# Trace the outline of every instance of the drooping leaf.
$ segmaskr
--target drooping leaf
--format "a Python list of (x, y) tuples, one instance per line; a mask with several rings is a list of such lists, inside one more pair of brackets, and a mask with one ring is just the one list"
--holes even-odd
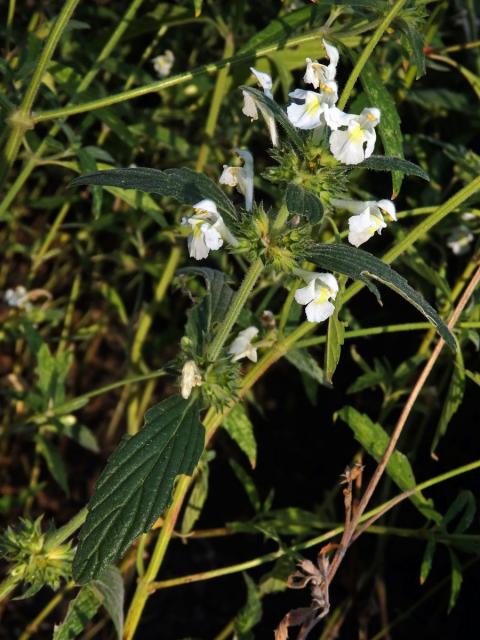
[(414, 63), (416, 67), (416, 80), (426, 74), (426, 60), (424, 50), (424, 40), (423, 36), (418, 29), (415, 21), (406, 16), (401, 18), (397, 22), (399, 27), (405, 36), (413, 55)]
[[(360, 77), (364, 91), (368, 97), (369, 103), (379, 108), (381, 112), (381, 118), (378, 128), (385, 152), (389, 156), (404, 158), (403, 141), (400, 120), (394, 99), (386, 88), (381, 76), (373, 63), (369, 60), (364, 67)], [(404, 174), (400, 171), (392, 171), (392, 187), (393, 193), (392, 198), (399, 194)]]
[(35, 439), (38, 453), (43, 457), (52, 476), (65, 493), (67, 496), (69, 493), (69, 488), (66, 468), (58, 449), (51, 441), (39, 434), (38, 433)]
[(329, 271), (336, 271), (351, 278), (361, 280), (379, 299), (379, 291), (370, 279), (378, 280), (406, 299), (411, 304), (417, 308), (433, 325), (452, 351), (456, 351), (456, 342), (451, 332), (435, 310), (424, 298), (409, 285), (407, 281), (389, 266), (368, 252), (343, 244), (338, 243), (334, 244), (322, 244), (315, 247), (307, 257), (317, 265)]
[(304, 189), (298, 185), (291, 183), (287, 185), (286, 196), (286, 204), (289, 212), (293, 214), (298, 214), (306, 217), (311, 224), (316, 224), (320, 222), (323, 216), (323, 209), (321, 201), (316, 195), (309, 191)]
[(458, 558), (458, 557), (452, 549), (449, 549), (449, 552), (451, 564), (451, 589), (449, 602), (448, 609), (448, 614), (453, 609), (458, 599), (460, 592), (462, 586), (463, 578), (462, 566)]
[(96, 613), (100, 607), (100, 601), (90, 587), (86, 586), (81, 589), (73, 600), (69, 603), (66, 616), (63, 622), (59, 626), (55, 625), (53, 635), (53, 640), (73, 640), (79, 636)]
[(98, 576), (104, 567), (117, 561), (137, 536), (148, 531), (170, 502), (174, 479), (181, 474), (191, 475), (202, 453), (204, 441), (204, 429), (199, 420), (199, 401), (192, 398), (187, 402), (179, 396), (174, 396), (153, 407), (145, 414), (145, 424), (142, 430), (133, 437), (123, 439), (116, 451), (111, 455), (96, 485), (94, 494), (88, 506), (89, 513), (80, 533), (79, 544), (73, 563), (73, 574), (75, 579), (82, 584)]
[(326, 386), (330, 386), (326, 379), (325, 373), (321, 367), (318, 364), (314, 357), (305, 349), (292, 349), (287, 352), (285, 358), (302, 373), (307, 375), (321, 385)]
[[(75, 441), (82, 447), (95, 453), (99, 452), (99, 446), (96, 437), (90, 429), (84, 425), (72, 420), (68, 420), (64, 419), (56, 421), (54, 427), (56, 432)], [(73, 416), (68, 416), (65, 418), (73, 418)]]
[(262, 606), (260, 596), (257, 588), (254, 582), (247, 574), (243, 574), (247, 590), (247, 597), (246, 602), (238, 614), (235, 620), (235, 634), (238, 640), (253, 640), (254, 636), (251, 631), (260, 621), (262, 617)]
[(230, 459), (230, 464), (235, 475), (242, 485), (255, 512), (259, 512), (261, 508), (261, 501), (253, 479), (245, 469), (233, 459)]
[(447, 529), (449, 524), (451, 523), (459, 516), (458, 521), (454, 529), (454, 533), (463, 533), (469, 528), (473, 521), (476, 511), (476, 502), (475, 497), (471, 491), (467, 490), (462, 490), (450, 506), (443, 518), (441, 524), (442, 528)]
[(424, 553), (421, 564), (420, 573), (420, 584), (423, 585), (427, 579), (432, 567), (433, 560), (437, 545), (435, 538), (431, 537), (428, 541), (425, 548)]
[(209, 481), (209, 461), (213, 452), (209, 451), (205, 451), (197, 468), (193, 481), (193, 486), (189, 494), (184, 513), (181, 526), (181, 530), (182, 534), (187, 534), (192, 530), (201, 514), (204, 505), (208, 495)]
[(124, 585), (122, 575), (119, 569), (113, 565), (105, 568), (97, 578), (91, 582), (90, 586), (109, 615), (114, 625), (118, 640), (121, 640), (123, 634), (124, 612)]
[[(368, 416), (359, 412), (351, 406), (345, 406), (337, 414), (352, 430), (355, 438), (375, 460), (379, 462), (388, 446), (389, 436), (379, 424), (372, 422)], [(402, 491), (406, 491), (415, 487), (417, 483), (411, 466), (407, 457), (397, 449), (393, 453), (385, 471)], [(433, 507), (433, 503), (418, 492), (409, 497), (411, 501), (425, 517), (430, 518), (439, 523), (442, 517)]]
[(255, 468), (257, 455), (257, 445), (254, 433), (253, 425), (250, 420), (244, 408), (241, 404), (237, 404), (223, 421), (223, 426), (232, 438), (238, 445), (242, 451), (246, 454), (252, 468)]
[(131, 167), (130, 168), (99, 171), (77, 177), (71, 183), (71, 188), (83, 185), (94, 185), (114, 187), (125, 189), (133, 189), (165, 196), (171, 196), (183, 204), (193, 205), (203, 199), (210, 199), (214, 201), (220, 213), (227, 224), (235, 219), (235, 208), (231, 202), (218, 185), (204, 174), (196, 172), (188, 168), (168, 169), (164, 171), (149, 168)]
[(217, 327), (223, 320), (233, 300), (234, 292), (228, 284), (228, 277), (222, 272), (211, 268), (193, 267), (187, 267), (177, 271), (178, 275), (199, 274), (204, 278), (208, 293), (188, 313), (188, 319), (186, 327), (187, 336), (193, 341), (195, 352), (202, 352), (209, 344)]
[(431, 451), (435, 451), (441, 438), (445, 435), (451, 420), (458, 410), (462, 403), (464, 394), (466, 377), (462, 354), (459, 348), (456, 354), (456, 360), (451, 377), (449, 387), (444, 402), (438, 425), (437, 426), (431, 447)]
[(333, 376), (339, 362), (342, 348), (344, 341), (344, 323), (340, 320), (338, 316), (341, 305), (341, 294), (343, 288), (342, 286), (336, 299), (335, 312), (329, 317), (327, 332), (327, 340), (325, 348), (324, 368), (327, 382), (331, 384)]
[(246, 86), (241, 86), (240, 89), (249, 94), (255, 99), (255, 101), (266, 107), (278, 123), (284, 130), (290, 142), (300, 151), (303, 147), (303, 139), (296, 129), (289, 120), (285, 111), (273, 100), (267, 96), (261, 91), (255, 88)]
[(377, 171), (381, 171), (400, 172), (406, 175), (411, 175), (419, 177), (426, 181), (430, 181), (428, 174), (420, 167), (412, 162), (409, 161), (402, 158), (381, 156), (372, 155), (361, 163), (353, 166), (360, 168), (364, 168)]

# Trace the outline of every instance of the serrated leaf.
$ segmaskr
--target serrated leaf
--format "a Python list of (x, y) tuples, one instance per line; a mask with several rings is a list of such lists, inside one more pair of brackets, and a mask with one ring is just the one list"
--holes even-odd
[(240, 89), (249, 94), (259, 103), (266, 107), (278, 123), (284, 130), (289, 140), (298, 150), (302, 150), (304, 145), (303, 140), (296, 129), (289, 120), (285, 111), (272, 99), (267, 96), (261, 91), (252, 87), (245, 86), (241, 86)]
[[(379, 462), (388, 446), (389, 436), (379, 424), (372, 422), (368, 416), (359, 412), (351, 406), (345, 406), (337, 414), (352, 430), (355, 438), (375, 460)], [(385, 471), (402, 491), (408, 491), (417, 485), (411, 465), (407, 457), (396, 449), (392, 455)], [(437, 522), (443, 517), (434, 509), (432, 501), (427, 499), (419, 492), (410, 497), (411, 502), (415, 505), (424, 516)]]
[(121, 640), (123, 634), (124, 612), (124, 585), (122, 575), (119, 569), (113, 565), (105, 568), (97, 579), (93, 580), (89, 585), (97, 596), (102, 605), (108, 613), (114, 625), (118, 640)]
[(318, 364), (314, 357), (305, 349), (292, 349), (286, 353), (285, 358), (302, 373), (307, 375), (321, 385), (326, 386), (330, 386), (327, 381), (323, 369)]
[(51, 442), (38, 433), (35, 439), (38, 453), (44, 458), (50, 473), (57, 483), (68, 496), (69, 494), (67, 472), (59, 451), (57, 447)]
[[(364, 91), (368, 97), (369, 103), (380, 109), (381, 113), (381, 118), (378, 128), (386, 155), (402, 158), (404, 157), (402, 132), (400, 125), (400, 119), (395, 102), (385, 85), (380, 75), (372, 62), (368, 61), (364, 67), (360, 77)], [(392, 171), (392, 189), (393, 191), (392, 198), (399, 194), (403, 178), (403, 173), (399, 171)]]
[(69, 603), (66, 616), (63, 622), (59, 625), (54, 627), (53, 640), (73, 640), (79, 636), (96, 613), (100, 607), (100, 601), (90, 587), (83, 587), (74, 599)]
[(170, 169), (162, 171), (150, 168), (130, 167), (130, 168), (99, 171), (77, 177), (70, 184), (71, 188), (83, 185), (94, 185), (114, 187), (125, 189), (133, 189), (164, 196), (171, 196), (183, 204), (193, 205), (203, 199), (212, 199), (227, 224), (236, 218), (234, 206), (217, 184), (201, 173), (196, 172), (188, 168)]
[(379, 292), (377, 288), (370, 280), (372, 278), (381, 282), (403, 297), (423, 314), (436, 329), (452, 351), (456, 351), (456, 340), (446, 325), (433, 308), (424, 298), (409, 285), (407, 281), (389, 266), (368, 252), (343, 244), (319, 244), (305, 257), (327, 271), (336, 271), (351, 278), (360, 280), (379, 298)]
[(453, 609), (458, 599), (460, 592), (463, 580), (462, 566), (457, 556), (452, 549), (449, 549), (449, 553), (451, 562), (451, 589), (449, 602), (448, 609), (448, 614)]
[(430, 538), (427, 543), (425, 549), (421, 564), (420, 573), (420, 584), (423, 585), (427, 579), (429, 574), (430, 573), (437, 544), (434, 538)]
[(94, 494), (88, 506), (88, 514), (79, 536), (79, 543), (73, 564), (74, 579), (82, 584), (98, 576), (104, 567), (117, 561), (137, 536), (148, 531), (170, 502), (174, 481), (179, 474), (191, 475), (202, 453), (204, 444), (204, 429), (199, 420), (200, 402), (193, 398), (186, 402), (179, 396), (173, 396), (151, 408), (145, 415), (145, 424), (142, 430), (131, 438), (124, 438), (109, 460), (96, 485)]
[(250, 420), (244, 408), (241, 404), (237, 404), (223, 421), (223, 426), (232, 438), (246, 455), (253, 470), (256, 466), (257, 454), (257, 445), (254, 433), (253, 425)]
[(323, 208), (320, 199), (314, 194), (291, 182), (287, 187), (286, 194), (286, 204), (289, 212), (293, 214), (298, 214), (306, 217), (311, 224), (317, 224), (323, 219)]
[(465, 372), (462, 354), (460, 348), (456, 354), (456, 360), (451, 377), (449, 387), (443, 404), (442, 411), (432, 443), (431, 449), (434, 453), (440, 440), (446, 433), (451, 420), (461, 405), (463, 400), (465, 389)]
[(247, 597), (246, 602), (236, 617), (234, 625), (236, 638), (240, 640), (249, 640), (254, 637), (250, 632), (260, 621), (262, 617), (262, 606), (260, 596), (257, 588), (254, 582), (247, 574), (243, 574), (247, 590)]
[(402, 158), (372, 155), (361, 163), (353, 166), (360, 168), (364, 168), (377, 171), (388, 171), (393, 172), (397, 171), (407, 175), (411, 175), (419, 177), (428, 182), (430, 179), (427, 173), (419, 166), (409, 161)]

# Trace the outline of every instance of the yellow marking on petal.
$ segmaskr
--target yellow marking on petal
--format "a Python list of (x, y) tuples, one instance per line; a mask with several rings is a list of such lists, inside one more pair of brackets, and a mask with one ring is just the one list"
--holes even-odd
[(327, 93), (333, 93), (333, 89), (327, 85), (323, 83), (319, 85), (322, 90), (323, 91)]
[(367, 119), (371, 121), (375, 121), (376, 119), (376, 118), (373, 114), (369, 113), (367, 115)]
[(364, 133), (364, 132), (359, 123), (355, 123), (353, 127), (349, 130), (349, 137), (352, 142), (357, 142), (355, 143), (361, 142), (363, 141)]
[(318, 296), (314, 301), (315, 304), (324, 304), (329, 298), (331, 294), (330, 288), (326, 287), (322, 287)]
[(320, 104), (316, 97), (315, 98), (308, 101), (306, 102), (305, 107), (305, 112), (309, 115), (314, 115), (320, 108)]

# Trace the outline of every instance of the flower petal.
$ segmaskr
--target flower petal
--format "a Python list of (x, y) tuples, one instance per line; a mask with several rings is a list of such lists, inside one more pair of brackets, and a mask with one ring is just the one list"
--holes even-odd
[(315, 289), (315, 278), (313, 278), (306, 287), (301, 288), (297, 289), (294, 296), (297, 303), (302, 305), (306, 305), (310, 303), (314, 299), (316, 294)]
[(307, 319), (310, 322), (321, 322), (327, 319), (334, 313), (335, 309), (334, 305), (329, 301), (318, 303), (312, 301), (305, 308)]

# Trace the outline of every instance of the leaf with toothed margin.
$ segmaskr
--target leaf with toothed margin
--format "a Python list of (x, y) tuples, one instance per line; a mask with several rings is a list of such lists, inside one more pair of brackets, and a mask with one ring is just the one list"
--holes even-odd
[(83, 185), (93, 185), (132, 189), (164, 196), (171, 196), (183, 204), (193, 205), (205, 198), (214, 201), (227, 226), (236, 219), (235, 207), (218, 185), (205, 175), (194, 171), (188, 168), (168, 169), (163, 171), (151, 168), (131, 167), (129, 168), (98, 171), (77, 177), (70, 184), (71, 188)]
[(96, 485), (94, 494), (88, 506), (88, 515), (79, 537), (79, 543), (73, 564), (73, 576), (76, 581), (83, 584), (97, 577), (107, 565), (115, 563), (125, 552), (136, 537), (148, 531), (170, 502), (175, 479), (182, 474), (191, 475), (204, 448), (204, 429), (199, 420), (199, 399), (184, 400), (179, 396), (173, 396), (152, 407), (145, 415), (145, 424), (142, 430), (132, 437), (124, 439), (110, 457)]
[(456, 351), (456, 342), (453, 335), (435, 310), (423, 297), (408, 284), (407, 280), (386, 264), (368, 252), (345, 244), (338, 243), (334, 244), (319, 244), (307, 255), (307, 259), (324, 269), (338, 272), (351, 278), (361, 280), (376, 296), (380, 302), (380, 294), (378, 288), (372, 283), (371, 279), (381, 282), (403, 297), (420, 311), (434, 327), (452, 351)]

